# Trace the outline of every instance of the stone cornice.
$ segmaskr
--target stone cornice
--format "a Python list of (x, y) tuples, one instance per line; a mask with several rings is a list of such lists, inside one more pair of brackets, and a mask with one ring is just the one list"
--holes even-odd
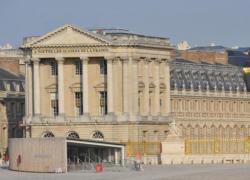
[(53, 126), (54, 125), (58, 126), (81, 125), (138, 125), (142, 124), (149, 125), (168, 125), (172, 122), (171, 120), (167, 121), (163, 120), (163, 121), (153, 121), (146, 120), (148, 121), (111, 121), (93, 122), (88, 121), (83, 122), (79, 121), (73, 122), (55, 122), (57, 121), (49, 122), (34, 122), (31, 124), (29, 125), (36, 126), (40, 126), (49, 125)]

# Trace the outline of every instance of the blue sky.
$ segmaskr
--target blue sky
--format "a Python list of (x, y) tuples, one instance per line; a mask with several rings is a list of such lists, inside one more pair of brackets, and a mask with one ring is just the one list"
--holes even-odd
[(74, 24), (87, 28), (98, 27), (103, 27), (112, 28), (112, 27), (129, 29), (134, 32), (158, 36), (169, 37), (174, 45), (182, 40), (186, 40), (193, 45), (208, 45), (212, 43), (223, 45), (230, 47), (235, 46), (250, 46), (250, 0), (0, 0), (0, 45), (7, 43), (17, 45), (21, 43), (23, 37), (33, 35), (42, 35), (65, 23)]

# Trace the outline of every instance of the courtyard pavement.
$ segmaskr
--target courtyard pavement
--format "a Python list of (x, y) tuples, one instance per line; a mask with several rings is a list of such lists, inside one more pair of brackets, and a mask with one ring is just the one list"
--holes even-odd
[(238, 164), (236, 165), (168, 165), (148, 166), (144, 167), (144, 171), (137, 172), (137, 171), (127, 169), (123, 169), (119, 171), (105, 171), (101, 173), (89, 172), (72, 172), (59, 174), (51, 173), (30, 173), (11, 171), (6, 168), (0, 168), (0, 180), (84, 180), (146, 180), (250, 180), (250, 164), (246, 165), (242, 164)]

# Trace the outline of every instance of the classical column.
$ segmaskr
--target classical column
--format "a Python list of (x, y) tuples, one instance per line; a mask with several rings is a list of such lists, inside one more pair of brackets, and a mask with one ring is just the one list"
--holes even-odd
[(115, 163), (116, 165), (119, 164), (119, 149), (117, 148), (114, 149), (115, 153), (114, 151), (115, 155)]
[(128, 91), (129, 84), (128, 77), (128, 60), (129, 59), (125, 58), (123, 60), (123, 113), (128, 114), (129, 110), (129, 103), (128, 98), (129, 100)]
[(154, 107), (155, 111), (155, 115), (159, 115), (160, 113), (160, 86), (159, 88), (160, 84), (160, 79), (159, 81), (160, 75), (160, 63), (158, 59), (156, 59), (155, 62), (155, 104), (154, 102), (155, 109)]
[(58, 66), (58, 76), (57, 76), (58, 81), (57, 85), (58, 83), (58, 100), (59, 102), (58, 101), (59, 107), (59, 115), (64, 116), (65, 111), (64, 110), (64, 69), (63, 71), (64, 67), (64, 58), (62, 57), (57, 57), (54, 59), (56, 59)]
[(108, 113), (110, 114), (114, 113), (113, 104), (114, 106), (113, 91), (113, 60), (110, 58), (106, 58), (107, 62), (107, 89), (108, 105)]
[(149, 63), (148, 59), (144, 59), (144, 81), (145, 85), (144, 94), (144, 113), (146, 116), (149, 115), (149, 70), (148, 65)]
[(132, 85), (133, 89), (133, 111), (131, 111), (135, 114), (133, 115), (137, 115), (138, 113), (138, 59), (132, 59), (133, 71), (133, 79), (132, 77), (133, 87)]
[(83, 115), (87, 115), (89, 114), (88, 99), (88, 87), (89, 89), (88, 84), (88, 64), (89, 58), (87, 57), (80, 57), (82, 64), (82, 74), (81, 79), (82, 77), (81, 81), (82, 85), (82, 99), (83, 111)]
[(29, 59), (25, 59), (25, 116), (28, 117), (29, 115), (29, 72), (28, 67), (30, 62), (29, 62), (30, 60)]
[(28, 77), (29, 75), (28, 86), (29, 86), (28, 89), (28, 110), (29, 108), (28, 112), (31, 117), (33, 114), (33, 107), (34, 109), (33, 100), (33, 82), (32, 69), (32, 65), (31, 60), (28, 65)]
[(170, 73), (169, 64), (169, 60), (166, 60), (165, 63), (165, 78), (166, 90), (165, 88), (166, 93), (166, 97), (164, 99), (166, 103), (165, 110), (166, 115), (168, 115), (171, 111), (170, 92)]
[(32, 59), (33, 63), (34, 72), (33, 73), (34, 77), (33, 75), (34, 89), (34, 112), (35, 116), (39, 116), (40, 114), (40, 69), (39, 65), (40, 63), (40, 59)]
[(108, 162), (112, 162), (112, 149), (110, 148), (108, 148)]

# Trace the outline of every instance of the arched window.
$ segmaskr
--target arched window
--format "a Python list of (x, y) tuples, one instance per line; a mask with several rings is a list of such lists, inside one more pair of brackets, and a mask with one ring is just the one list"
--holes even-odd
[(55, 137), (53, 133), (48, 131), (46, 132), (44, 132), (42, 136), (44, 138), (48, 138)]
[(92, 136), (93, 139), (99, 140), (103, 140), (104, 138), (104, 137), (103, 133), (99, 131), (95, 131)]
[(79, 139), (80, 138), (78, 134), (79, 133), (77, 133), (73, 131), (74, 132), (69, 132), (67, 137), (70, 139)]

